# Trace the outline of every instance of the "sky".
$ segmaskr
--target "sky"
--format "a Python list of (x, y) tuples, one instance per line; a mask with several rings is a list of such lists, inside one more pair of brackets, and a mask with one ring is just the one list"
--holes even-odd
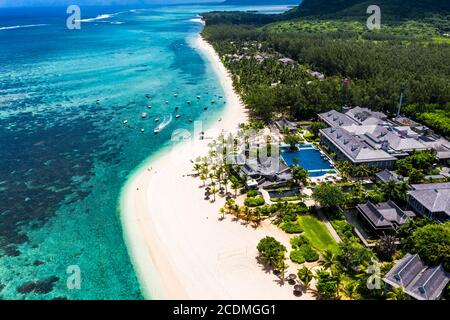
[(39, 6), (50, 6), (63, 5), (65, 6), (73, 4), (82, 5), (119, 5), (160, 4), (190, 3), (199, 2), (219, 2), (223, 0), (0, 0), (0, 7), (16, 7)]

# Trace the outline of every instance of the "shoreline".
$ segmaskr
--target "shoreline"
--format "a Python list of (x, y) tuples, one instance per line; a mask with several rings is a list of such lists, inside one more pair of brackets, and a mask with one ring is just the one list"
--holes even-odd
[[(203, 200), (203, 189), (199, 187), (201, 183), (199, 179), (191, 177), (192, 169), (192, 159), (207, 153), (209, 139), (180, 143), (173, 147), (164, 148), (155, 155), (143, 162), (130, 177), (123, 189), (120, 201), (121, 216), (125, 241), (145, 298), (160, 299), (300, 299), (308, 298), (306, 294), (299, 298), (295, 298), (289, 285), (280, 286), (276, 284), (277, 278), (272, 274), (266, 273), (256, 260), (256, 245), (263, 236), (274, 236), (289, 248), (289, 237), (276, 227), (266, 222), (257, 229), (242, 225), (229, 217), (219, 222), (219, 209), (225, 204), (225, 199), (218, 197), (215, 203)], [(247, 118), (245, 107), (234, 90), (231, 77), (213, 47), (199, 35), (190, 42), (205, 58), (213, 69), (224, 91), (226, 104), (221, 114), (222, 118), (214, 123), (208, 123), (205, 129), (205, 137), (215, 137), (220, 131), (237, 129), (238, 124), (246, 122)]]
[[(136, 189), (145, 184), (145, 180), (150, 181), (151, 177), (148, 170), (149, 167), (158, 168), (158, 162), (164, 163), (169, 154), (170, 146), (166, 146), (153, 155), (142, 162), (130, 175), (121, 192), (119, 207), (125, 241), (145, 299), (159, 299), (172, 298), (183, 299), (187, 298), (182, 287), (177, 283), (175, 275), (160, 249), (161, 245), (153, 235), (155, 232), (154, 227), (143, 207), (136, 208), (137, 202), (144, 199), (136, 199)], [(230, 125), (236, 127), (239, 123), (233, 123), (237, 114), (243, 123), (247, 120), (245, 108), (239, 97), (234, 91), (233, 84), (228, 71), (222, 64), (218, 55), (212, 46), (208, 43), (198, 34), (195, 38), (191, 39), (190, 44), (197, 49), (202, 56), (210, 63), (224, 91), (226, 104), (221, 113), (222, 119), (221, 123), (213, 123), (212, 128), (206, 127), (206, 131), (226, 129)], [(230, 114), (229, 109), (234, 106), (236, 110)], [(162, 275), (165, 279), (161, 280)]]

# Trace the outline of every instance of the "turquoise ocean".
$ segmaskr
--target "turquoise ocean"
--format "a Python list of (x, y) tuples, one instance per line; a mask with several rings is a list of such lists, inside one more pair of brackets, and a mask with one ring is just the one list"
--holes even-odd
[[(217, 121), (224, 106), (223, 91), (216, 76), (202, 55), (189, 45), (189, 39), (198, 35), (203, 26), (197, 21), (199, 13), (214, 10), (256, 10), (269, 13), (286, 11), (287, 7), (231, 7), (196, 5), (138, 8), (108, 7), (81, 7), (82, 21), (81, 30), (68, 30), (65, 23), (67, 16), (65, 8), (0, 9), (0, 299), (142, 299), (142, 294), (123, 239), (118, 202), (121, 189), (130, 173), (145, 160), (169, 144), (171, 133), (179, 127), (193, 132), (193, 125), (188, 120)], [(68, 266), (80, 267), (81, 289), (67, 289)], [(159, 134), (154, 134), (155, 118), (169, 123)]]

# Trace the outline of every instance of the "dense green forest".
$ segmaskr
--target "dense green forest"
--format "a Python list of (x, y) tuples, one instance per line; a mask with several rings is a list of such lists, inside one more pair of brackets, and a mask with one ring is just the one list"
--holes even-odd
[[(450, 124), (448, 120), (450, 116), (450, 38), (441, 30), (446, 21), (445, 16), (450, 11), (441, 11), (438, 17), (432, 9), (420, 13), (428, 17), (393, 22), (383, 25), (381, 30), (371, 31), (358, 19), (287, 18), (295, 12), (311, 2), (306, 0), (299, 8), (282, 15), (260, 15), (248, 13), (222, 13), (216, 12), (204, 15), (207, 25), (202, 35), (214, 46), (233, 75), (235, 87), (241, 94), (253, 117), (266, 120), (282, 114), (298, 120), (312, 119), (318, 113), (332, 108), (339, 109), (344, 105), (363, 106), (393, 114), (396, 110), (401, 90), (405, 93), (404, 112), (447, 135), (450, 133)], [(366, 1), (345, 1), (351, 8)], [(435, 1), (426, 1), (430, 8)], [(319, 76), (314, 71), (322, 73), (324, 77)]]
[(441, 0), (379, 0), (375, 2), (370, 0), (304, 0), (299, 8), (295, 10), (296, 14), (303, 17), (310, 16), (329, 18), (343, 17), (360, 18), (366, 17), (366, 9), (371, 5), (378, 5), (381, 9), (382, 15), (389, 19), (393, 19), (398, 20), (416, 18), (423, 18), (450, 11), (450, 2)]

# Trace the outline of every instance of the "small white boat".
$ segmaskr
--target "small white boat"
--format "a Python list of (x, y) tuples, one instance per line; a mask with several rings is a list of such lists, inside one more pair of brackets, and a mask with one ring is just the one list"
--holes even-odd
[(191, 101), (189, 100), (188, 99), (187, 104), (191, 104)]
[(141, 130), (141, 131), (143, 134), (145, 130), (144, 129), (143, 127)]
[(148, 109), (151, 109), (153, 107), (150, 105), (148, 105)]
[(191, 118), (187, 120), (190, 122), (191, 124), (193, 121)]
[(176, 116), (177, 119), (181, 117), (180, 116), (178, 113)]
[(145, 112), (144, 111), (141, 115), (142, 118), (146, 118), (147, 117), (147, 113)]
[(159, 122), (160, 119), (159, 118), (155, 118), (155, 122)]
[(214, 100), (212, 100), (211, 103), (214, 104), (217, 102)]
[(169, 102), (167, 99), (165, 102), (166, 105), (170, 103)]
[(218, 118), (220, 119), (217, 121), (221, 122), (222, 120), (222, 118)]
[(195, 97), (199, 100), (200, 98), (201, 100), (201, 96), (200, 96)]
[(176, 93), (175, 92), (174, 97), (178, 97), (178, 94)]
[(123, 123), (123, 124), (127, 124), (128, 122), (128, 120), (124, 120)]
[(163, 121), (154, 129), (154, 132), (155, 134), (160, 132), (165, 129), (165, 127), (169, 125), (171, 123), (172, 119), (172, 115), (171, 114), (169, 115), (164, 117)]

